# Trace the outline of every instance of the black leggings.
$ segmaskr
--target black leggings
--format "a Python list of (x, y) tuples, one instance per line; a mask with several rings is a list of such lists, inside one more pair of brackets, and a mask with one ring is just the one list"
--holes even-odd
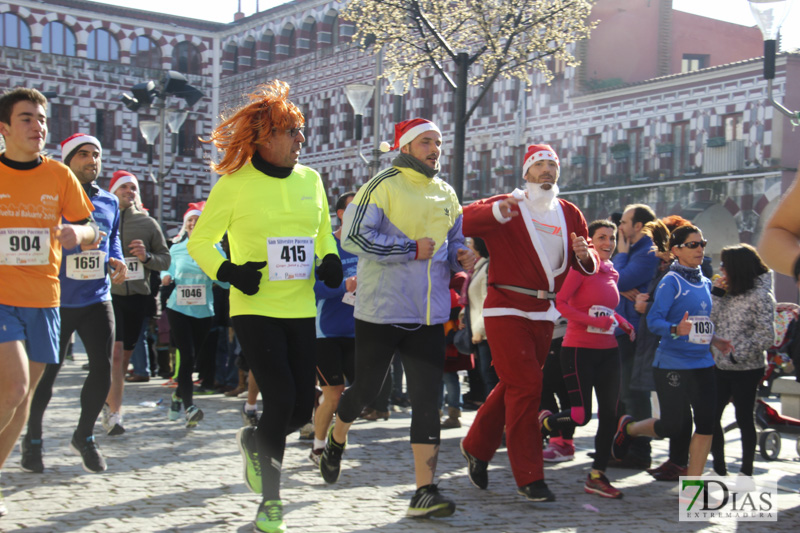
[(730, 399), (733, 399), (736, 421), (741, 432), (742, 452), (742, 461), (740, 473), (748, 476), (752, 476), (757, 437), (754, 416), (754, 410), (758, 386), (764, 374), (764, 368), (740, 371), (715, 369), (717, 393), (717, 414), (714, 429), (712, 445), (712, 452), (715, 470), (719, 473), (718, 467), (724, 470), (725, 465), (724, 452), (724, 437), (721, 425), (722, 414)]
[(175, 346), (179, 351), (180, 358), (179, 362), (177, 395), (182, 400), (185, 410), (193, 405), (193, 381), (192, 377), (197, 356), (200, 351), (212, 325), (213, 317), (201, 318), (192, 317), (171, 309), (167, 309), (167, 314), (171, 336)]
[(89, 363), (89, 371), (80, 394), (81, 412), (76, 432), (81, 441), (92, 435), (95, 423), (105, 402), (110, 386), (111, 357), (115, 335), (115, 326), (113, 309), (110, 300), (78, 308), (60, 307), (61, 321), (59, 364), (47, 364), (32, 399), (27, 434), (30, 439), (42, 439), (42, 426), (43, 416), (51, 398), (55, 381), (64, 361), (72, 333), (77, 331), (86, 349)]
[(561, 367), (564, 381), (569, 395), (570, 409), (548, 417), (547, 423), (550, 428), (562, 430), (588, 424), (592, 415), (592, 393), (593, 387), (598, 399), (598, 428), (595, 438), (595, 456), (592, 468), (601, 471), (605, 471), (609, 458), (616, 426), (620, 387), (620, 357), (617, 348), (603, 349), (596, 349), (569, 347), (562, 347), (560, 354)]
[[(542, 372), (542, 396), (540, 404), (540, 410), (548, 410), (555, 413), (569, 409), (570, 403), (568, 394), (561, 369), (560, 354), (563, 337), (551, 340), (551, 345)], [(573, 439), (574, 425), (566, 425), (562, 428), (551, 428), (550, 437), (561, 437), (565, 439)]]
[(376, 398), (386, 378), (393, 357), (396, 353), (401, 356), (406, 376), (409, 397), (412, 407), (411, 433), (411, 444), (440, 444), (440, 422), (438, 408), (438, 397), (441, 386), (445, 354), (445, 339), (443, 325), (394, 324), (377, 324), (355, 319), (356, 359), (355, 381), (344, 393), (340, 399), (337, 415), (344, 423), (351, 423), (356, 419), (363, 408)]
[(714, 366), (705, 368), (672, 370), (653, 367), (654, 378), (661, 411), (661, 418), (655, 422), (654, 431), (660, 438), (680, 436), (683, 431), (685, 423), (693, 414), (696, 433), (702, 435), (712, 435), (716, 413), (715, 403), (716, 397), (715, 387)]
[(316, 341), (315, 318), (284, 319), (253, 315), (233, 316), (233, 325), (244, 356), (261, 392), (263, 403), (263, 411), (256, 430), (256, 438), (262, 473), (262, 495), (265, 500), (280, 500), (280, 476), (287, 435), (301, 428), (311, 417), (315, 399), (315, 345)]

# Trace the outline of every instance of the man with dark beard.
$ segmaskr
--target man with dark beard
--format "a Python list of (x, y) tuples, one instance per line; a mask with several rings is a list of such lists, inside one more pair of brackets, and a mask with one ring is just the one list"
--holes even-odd
[(533, 145), (528, 148), (523, 165), (523, 175), (528, 188), (476, 202), (464, 208), (464, 235), (483, 238), (492, 258), (488, 273), (488, 290), (483, 313), (486, 332), (499, 382), (480, 409), (468, 434), (461, 444), (462, 452), (468, 462), (468, 474), (472, 483), (482, 490), (488, 486), (488, 463), (501, 443), (504, 427), (509, 458), (519, 493), (531, 501), (553, 501), (555, 497), (544, 482), (541, 435), (538, 417), (542, 382), (542, 368), (549, 349), (555, 320), (560, 316), (553, 302), (571, 267), (585, 275), (595, 274), (598, 264), (597, 254), (587, 242), (588, 234), (584, 217), (574, 204), (558, 198), (559, 158), (549, 145)]

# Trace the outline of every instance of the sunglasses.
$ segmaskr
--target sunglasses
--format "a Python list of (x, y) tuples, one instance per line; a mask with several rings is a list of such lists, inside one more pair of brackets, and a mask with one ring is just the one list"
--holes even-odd
[(297, 136), (299, 132), (304, 134), (305, 132), (304, 128), (300, 127), (298, 128), (294, 128), (283, 130), (273, 129), (273, 131), (285, 131), (289, 136), (293, 138)]
[(709, 242), (706, 240), (702, 240), (700, 241), (693, 241), (675, 245), (676, 247), (681, 248), (695, 249), (699, 247), (705, 248)]

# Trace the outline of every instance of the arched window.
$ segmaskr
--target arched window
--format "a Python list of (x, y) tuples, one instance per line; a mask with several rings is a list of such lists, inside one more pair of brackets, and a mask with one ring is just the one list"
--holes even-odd
[(51, 21), (44, 28), (42, 36), (42, 51), (45, 53), (72, 56), (76, 56), (76, 39), (71, 29), (64, 24), (58, 21)]
[(284, 29), (284, 37), (286, 45), (286, 57), (291, 58), (296, 56), (296, 32), (294, 26), (289, 26)]
[(238, 46), (235, 41), (231, 41), (224, 49), (224, 55), (223, 68), (229, 68), (235, 74), (239, 72), (239, 55)]
[(0, 46), (27, 49), (31, 49), (30, 40), (30, 29), (21, 17), (11, 13), (5, 13), (0, 16)]
[(339, 19), (338, 14), (333, 20), (331, 27), (331, 46), (335, 47), (340, 44), (340, 32)]
[(150, 38), (145, 36), (138, 36), (132, 41), (130, 50), (131, 64), (136, 67), (158, 69), (162, 68), (162, 58), (161, 51), (157, 44)]
[(172, 69), (185, 74), (201, 74), (201, 59), (200, 54), (196, 47), (191, 42), (185, 41), (177, 44), (173, 52), (173, 58)]
[(240, 58), (240, 65), (243, 67), (248, 67), (245, 69), (239, 69), (243, 71), (251, 69), (255, 66), (256, 58), (256, 45), (255, 41), (253, 37), (247, 37), (243, 44), (242, 58)]
[(101, 28), (91, 31), (87, 44), (87, 58), (102, 61), (119, 61), (119, 44), (110, 32)]
[(308, 40), (308, 52), (314, 52), (317, 48), (317, 26), (316, 21), (312, 19), (313, 20), (307, 20), (305, 25), (306, 33)]
[(261, 38), (262, 46), (261, 45), (262, 58), (269, 62), (275, 61), (275, 38), (272, 32), (268, 31), (263, 34)]

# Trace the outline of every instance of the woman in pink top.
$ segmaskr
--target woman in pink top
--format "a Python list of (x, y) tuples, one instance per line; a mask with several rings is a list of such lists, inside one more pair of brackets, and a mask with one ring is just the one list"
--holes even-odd
[(616, 226), (608, 220), (599, 220), (589, 224), (588, 233), (601, 261), (598, 272), (591, 276), (583, 276), (574, 271), (570, 272), (556, 298), (556, 307), (568, 323), (560, 354), (562, 372), (569, 394), (571, 409), (555, 414), (548, 411), (540, 412), (543, 433), (556, 429), (561, 430), (585, 425), (591, 420), (593, 387), (598, 399), (598, 429), (595, 439), (595, 458), (584, 487), (586, 492), (610, 498), (622, 498), (622, 493), (612, 486), (604, 474), (610, 454), (615, 429), (620, 382), (620, 362), (615, 332), (616, 327), (620, 327), (633, 339), (635, 335), (630, 323), (614, 311), (620, 298), (617, 286), (619, 275), (610, 260), (616, 245)]

